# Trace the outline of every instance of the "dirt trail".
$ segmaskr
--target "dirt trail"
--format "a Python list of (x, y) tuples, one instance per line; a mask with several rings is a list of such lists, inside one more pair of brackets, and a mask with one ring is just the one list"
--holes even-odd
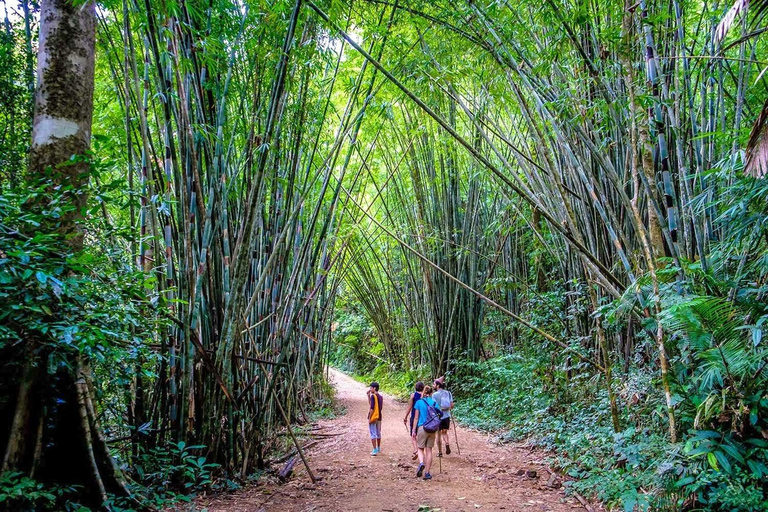
[[(283, 485), (273, 483), (249, 487), (240, 492), (198, 501), (198, 505), (212, 511), (398, 511), (438, 510), (442, 512), (486, 510), (526, 511), (568, 511), (585, 508), (575, 499), (545, 485), (550, 475), (540, 460), (540, 455), (520, 445), (493, 445), (483, 434), (463, 428), (458, 428), (459, 456), (451, 433), (452, 454), (443, 457), (441, 472), (436, 457), (431, 482), (415, 478), (416, 463), (411, 461), (412, 449), (407, 431), (402, 422), (407, 406), (385, 395), (382, 431), (382, 452), (372, 458), (366, 418), (368, 407), (364, 385), (339, 372), (331, 371), (331, 376), (337, 391), (337, 398), (346, 409), (346, 414), (320, 423), (323, 434), (341, 434), (325, 437), (309, 451), (309, 465), (320, 481), (313, 486), (300, 461), (289, 482)], [(516, 474), (519, 470), (538, 472), (536, 478)]]

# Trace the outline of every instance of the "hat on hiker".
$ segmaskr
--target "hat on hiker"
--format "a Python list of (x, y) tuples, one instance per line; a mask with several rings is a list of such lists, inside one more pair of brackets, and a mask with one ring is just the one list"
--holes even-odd
[(442, 376), (434, 380), (434, 382), (435, 384), (440, 386), (441, 388), (444, 384), (444, 376)]

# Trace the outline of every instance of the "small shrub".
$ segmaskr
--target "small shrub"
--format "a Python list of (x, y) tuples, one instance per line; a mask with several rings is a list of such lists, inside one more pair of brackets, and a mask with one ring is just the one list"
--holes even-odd
[(62, 487), (51, 487), (28, 477), (20, 472), (6, 472), (0, 475), (0, 509), (4, 510), (27, 511), (48, 511), (61, 510), (62, 503), (66, 511), (83, 509), (67, 499), (76, 496), (78, 490), (76, 486)]

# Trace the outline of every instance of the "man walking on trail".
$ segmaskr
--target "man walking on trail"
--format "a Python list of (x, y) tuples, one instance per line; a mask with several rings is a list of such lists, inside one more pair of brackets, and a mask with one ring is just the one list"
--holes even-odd
[(424, 474), (424, 480), (429, 480), (433, 477), (430, 472), (432, 464), (432, 452), (434, 445), (436, 436), (436, 432), (427, 432), (423, 427), (429, 416), (429, 408), (438, 406), (431, 396), (433, 389), (429, 386), (425, 386), (422, 394), (422, 398), (414, 404), (416, 429), (412, 434), (412, 438), (416, 440), (418, 452), (419, 465), (415, 476), (420, 477)]
[(370, 436), (373, 448), (370, 456), (375, 456), (380, 452), (382, 413), (383, 399), (379, 392), (379, 382), (371, 382), (367, 392), (369, 403), (369, 408), (368, 419)]
[(435, 388), (438, 390), (433, 393), (433, 398), (440, 408), (443, 414), (441, 420), (440, 429), (437, 436), (438, 446), (438, 456), (442, 456), (441, 446), (444, 445), (446, 454), (450, 455), (451, 451), (449, 443), (449, 437), (448, 432), (450, 428), (451, 418), (451, 410), (454, 405), (452, 394), (449, 390), (445, 389), (444, 382), (444, 377), (440, 377), (434, 381)]

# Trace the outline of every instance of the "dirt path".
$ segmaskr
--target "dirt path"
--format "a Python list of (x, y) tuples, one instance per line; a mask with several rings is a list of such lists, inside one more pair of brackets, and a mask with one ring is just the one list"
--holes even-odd
[[(443, 457), (441, 472), (436, 458), (432, 472), (434, 477), (430, 482), (415, 478), (416, 463), (411, 461), (412, 450), (407, 431), (402, 422), (407, 407), (386, 395), (383, 409), (382, 452), (372, 458), (366, 418), (367, 414), (366, 387), (340, 372), (331, 371), (331, 376), (337, 391), (337, 397), (346, 409), (346, 414), (320, 423), (323, 433), (341, 435), (325, 437), (309, 451), (309, 465), (321, 480), (313, 486), (300, 461), (289, 482), (283, 485), (271, 484), (254, 486), (237, 493), (197, 502), (211, 511), (409, 511), (428, 510), (444, 512), (484, 510), (528, 511), (569, 511), (584, 508), (574, 499), (546, 486), (549, 474), (539, 459), (540, 455), (521, 446), (507, 445), (492, 445), (484, 435), (464, 428), (457, 429), (461, 456), (457, 452), (452, 431), (452, 455)], [(518, 470), (538, 472), (536, 478), (516, 474)]]

